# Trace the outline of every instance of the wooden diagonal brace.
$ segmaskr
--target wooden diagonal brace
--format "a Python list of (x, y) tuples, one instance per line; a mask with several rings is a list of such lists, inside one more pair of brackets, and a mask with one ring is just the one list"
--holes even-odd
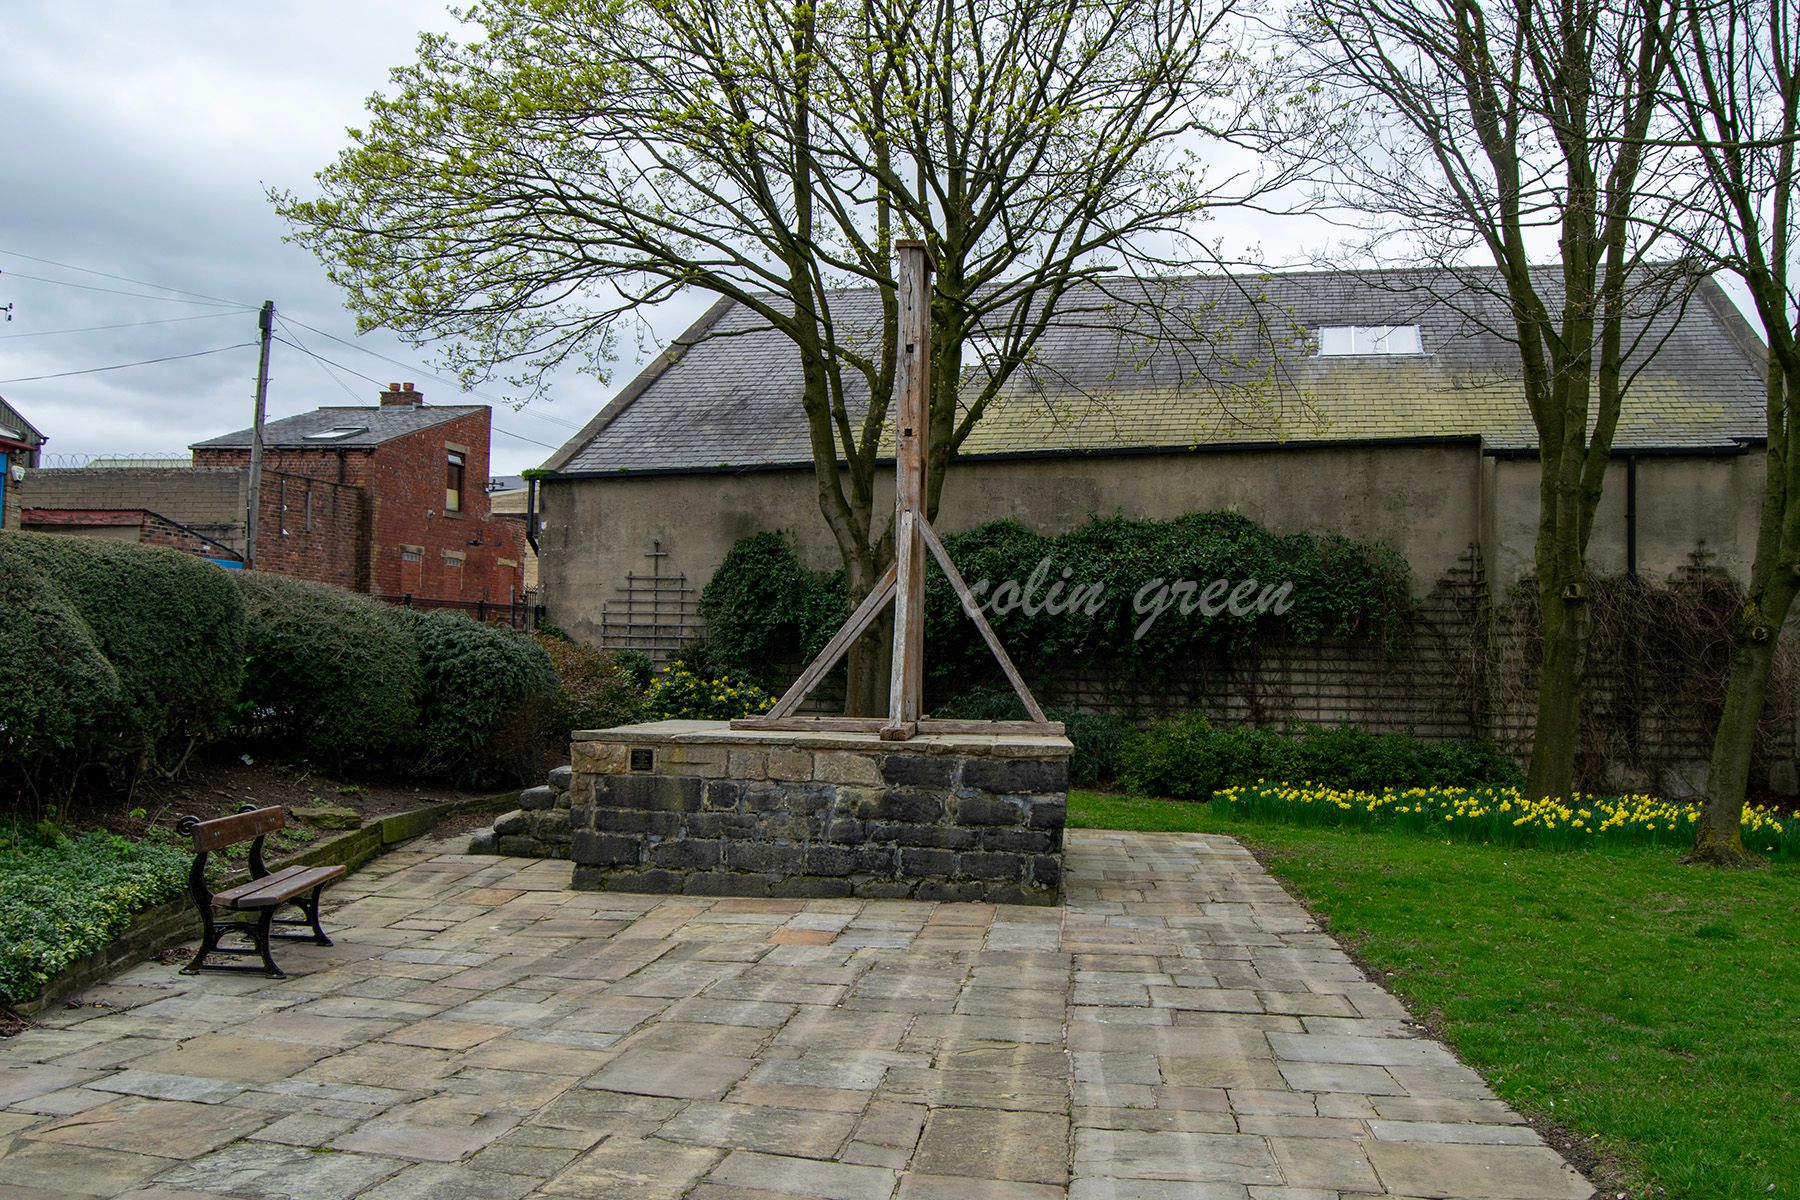
[(895, 594), (898, 566), (890, 564), (866, 597), (845, 623), (766, 715), (769, 719), (789, 717), (818, 683), (836, 664), (857, 638), (863, 634)]
[(970, 590), (929, 522), (919, 519), (918, 529), (926, 544), (958, 595), (964, 611), (974, 623), (1034, 722), (1041, 724), (1048, 720), (982, 613)]

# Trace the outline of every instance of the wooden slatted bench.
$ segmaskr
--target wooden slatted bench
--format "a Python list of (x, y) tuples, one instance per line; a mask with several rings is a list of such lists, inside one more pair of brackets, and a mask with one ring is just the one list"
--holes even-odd
[[(193, 837), (195, 855), (188, 882), (204, 926), (202, 946), (182, 974), (195, 974), (202, 970), (261, 971), (271, 978), (286, 978), (271, 956), (271, 939), (307, 940), (326, 947), (332, 944), (319, 923), (319, 904), (324, 885), (346, 873), (344, 865), (313, 867), (291, 866), (270, 872), (263, 859), (265, 836), (285, 827), (285, 810), (279, 806), (259, 808), (247, 804), (235, 815), (204, 821), (192, 815), (180, 817), (175, 826), (177, 834)], [(206, 877), (207, 860), (211, 851), (249, 841), (250, 880), (215, 893), (210, 890)], [(243, 956), (260, 954), (263, 966), (207, 963), (209, 955)], [(220, 940), (235, 933), (249, 940), (249, 946), (223, 947)], [(300, 910), (302, 917), (276, 918), (276, 910), (291, 904)], [(275, 926), (310, 926), (310, 933), (275, 932)], [(218, 918), (218, 912), (247, 914), (242, 918)]]

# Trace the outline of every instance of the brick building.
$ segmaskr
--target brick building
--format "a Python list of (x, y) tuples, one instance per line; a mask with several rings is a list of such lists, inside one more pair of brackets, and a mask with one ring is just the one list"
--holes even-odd
[[(411, 383), (391, 384), (376, 407), (329, 407), (266, 423), (255, 568), (310, 579), (396, 600), (502, 605), (523, 602), (525, 538), (519, 521), (493, 518), (487, 491), (491, 410), (481, 405), (427, 406)], [(106, 467), (31, 472), (22, 489), (22, 528), (170, 544), (223, 561), (244, 558), (251, 431), (247, 429), (193, 445), (189, 467)]]
[[(390, 384), (375, 407), (330, 407), (268, 423), (265, 428), (257, 568), (322, 581), (390, 598), (509, 604), (523, 597), (523, 534), (517, 522), (493, 519), (484, 485), (488, 477), (491, 411), (484, 405), (427, 406), (413, 384)], [(251, 432), (247, 429), (191, 446), (196, 469), (248, 468)]]
[(237, 552), (190, 527), (168, 519), (147, 509), (53, 509), (31, 508), (24, 510), (22, 527), (33, 532), (77, 535), (168, 547), (234, 567), (242, 565), (242, 558)]

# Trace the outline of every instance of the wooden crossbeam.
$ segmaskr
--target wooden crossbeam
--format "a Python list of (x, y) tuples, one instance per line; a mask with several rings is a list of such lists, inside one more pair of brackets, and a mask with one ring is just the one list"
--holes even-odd
[[(891, 724), (887, 718), (861, 718), (827, 715), (807, 715), (781, 718), (767, 716), (737, 719), (731, 723), (732, 729), (799, 732), (883, 733)], [(1057, 721), (983, 721), (924, 717), (918, 721), (914, 732), (918, 735), (950, 735), (995, 734), (1045, 736), (1064, 736), (1064, 724)]]

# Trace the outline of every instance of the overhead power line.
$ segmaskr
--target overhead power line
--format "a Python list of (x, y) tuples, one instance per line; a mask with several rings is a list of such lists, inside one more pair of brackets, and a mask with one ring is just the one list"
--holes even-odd
[(293, 338), (292, 342), (285, 338), (277, 338), (282, 344), (300, 350), (308, 359), (352, 400), (360, 402), (362, 398), (347, 384), (343, 380), (326, 360), (310, 351), (278, 313), (275, 320), (281, 328)]
[(22, 383), (118, 370), (145, 365), (199, 357), (257, 345), (254, 341), (187, 353), (154, 358), (125, 363), (34, 376), (0, 379), (0, 384)]
[[(320, 355), (295, 341), (284, 338), (277, 338), (282, 344), (299, 351), (323, 365), (336, 368), (348, 374), (380, 387), (383, 381), (364, 374), (335, 361)], [(289, 324), (286, 320), (279, 320), (284, 328)], [(361, 398), (355, 396), (354, 391), (349, 391), (353, 398)]]
[(183, 299), (172, 296), (163, 296), (146, 293), (125, 291), (121, 289), (109, 288), (8, 271), (4, 273), (7, 278), (29, 280), (53, 285), (157, 301), (164, 303), (175, 303), (191, 305), (242, 307), (232, 305), (232, 302), (194, 299)]
[(209, 295), (115, 274), (91, 268), (65, 263), (15, 251), (0, 248), (0, 255), (9, 255), (52, 266), (152, 288), (177, 294), (234, 306), (240, 308), (253, 308), (256, 306), (239, 301), (232, 301)]
[(41, 337), (80, 333), (214, 319), (239, 315), (246, 310), (224, 311), (173, 318), (168, 318), (51, 330), (0, 334), (0, 339)]
[[(288, 322), (352, 349), (413, 373), (417, 376), (454, 386), (470, 394), (497, 404), (503, 404), (511, 408), (510, 402), (475, 389), (463, 389), (456, 381), (447, 380), (426, 368), (391, 357), (312, 326), (293, 318), (283, 318)], [(527, 407), (516, 411), (577, 431), (584, 427), (580, 424), (560, 419)]]
[[(329, 359), (310, 350), (297, 342), (279, 336), (275, 340), (310, 357), (323, 366), (334, 367), (348, 374), (380, 387), (383, 382), (375, 377), (368, 376), (334, 360)], [(490, 424), (493, 432), (545, 449), (554, 451), (560, 447), (519, 434), (496, 424)], [(436, 378), (429, 373), (417, 370), (413, 366), (390, 359), (385, 359), (385, 356), (375, 355), (389, 362), (415, 372), (426, 378)], [(296, 321), (290, 322), (326, 337), (333, 336)], [(358, 398), (352, 390), (338, 380), (339, 385), (354, 399)], [(285, 327), (290, 323), (284, 318), (277, 319)], [(371, 350), (365, 353), (375, 354)], [(342, 339), (332, 339), (340, 342)], [(360, 349), (352, 345), (352, 348)]]

